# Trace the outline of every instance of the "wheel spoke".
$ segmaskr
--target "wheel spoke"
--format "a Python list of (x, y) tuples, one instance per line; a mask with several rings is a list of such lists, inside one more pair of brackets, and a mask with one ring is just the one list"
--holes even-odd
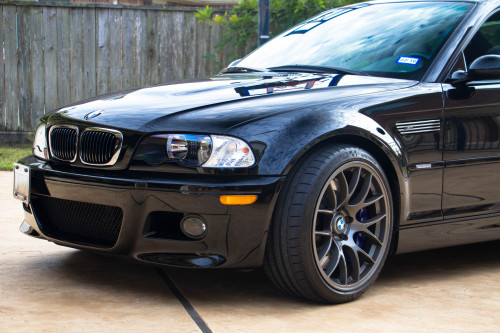
[(346, 204), (349, 197), (349, 186), (346, 178), (343, 172), (339, 172), (338, 179), (334, 179), (338, 182), (335, 183), (336, 187), (335, 194), (336, 194), (337, 210), (342, 207)]
[(332, 179), (329, 184), (328, 189), (331, 193), (331, 197), (333, 201), (332, 205), (329, 207), (332, 207), (333, 210), (336, 210), (338, 201), (337, 200), (336, 188), (336, 184), (334, 180)]
[(369, 174), (364, 177), (363, 178), (363, 183), (362, 187), (355, 197), (352, 197), (349, 201), (349, 205), (352, 206), (357, 206), (361, 203), (366, 201), (365, 200), (369, 193), (372, 182), (372, 177), (374, 177), (370, 174)]
[(341, 255), (339, 266), (338, 264), (339, 270), (339, 279), (341, 284), (347, 285), (348, 283), (348, 275), (347, 264), (346, 259), (344, 254)]
[(328, 237), (332, 237), (332, 232), (327, 230), (322, 230), (324, 231), (315, 231), (315, 235), (319, 236)]
[(363, 231), (364, 234), (370, 238), (373, 243), (377, 246), (381, 246), (383, 245), (379, 238), (369, 230), (367, 229)]
[(358, 185), (360, 178), (361, 173), (361, 169), (359, 168), (354, 168), (352, 172), (352, 176), (348, 186), (348, 197), (350, 198), (354, 192)]
[(357, 246), (356, 247), (355, 249), (358, 254), (358, 258), (360, 255), (368, 261), (371, 263), (369, 264), (375, 264), (375, 262), (371, 256), (365, 251), (361, 248)]
[(318, 254), (318, 258), (321, 263), (332, 247), (332, 245), (333, 241), (331, 237), (326, 241), (327, 243), (322, 246)]
[(353, 234), (356, 232), (361, 231), (365, 231), (365, 225), (361, 222), (360, 222), (355, 219), (354, 220), (350, 225), (350, 230), (352, 235)]
[(319, 209), (318, 212), (319, 213), (333, 215), (335, 214), (335, 211), (324, 209)]
[(356, 232), (362, 232), (366, 233), (370, 232), (369, 228), (383, 220), (386, 216), (386, 214), (384, 213), (380, 213), (375, 216), (365, 221), (361, 221), (355, 220), (351, 223), (351, 230), (353, 233)]
[[(335, 270), (339, 265), (341, 257), (341, 251), (337, 245), (337, 251), (334, 252), (336, 253), (331, 253), (330, 260), (328, 263), (327, 267), (325, 269), (325, 273), (329, 278)], [(332, 247), (332, 250), (336, 248), (334, 247)]]
[(376, 194), (370, 197), (365, 199), (363, 205), (365, 207), (369, 206), (378, 201), (384, 197), (382, 194)]
[(349, 257), (351, 264), (351, 274), (352, 278), (355, 282), (359, 281), (360, 277), (360, 269), (361, 271), (360, 265), (360, 261), (358, 257), (357, 251), (350, 247), (345, 247), (350, 250), (346, 251), (344, 249), (344, 253), (348, 252), (347, 253), (348, 258)]
[(373, 225), (376, 224), (386, 217), (386, 214), (384, 213), (380, 213), (375, 216), (365, 221), (361, 222), (360, 223), (366, 228), (364, 229), (368, 228)]

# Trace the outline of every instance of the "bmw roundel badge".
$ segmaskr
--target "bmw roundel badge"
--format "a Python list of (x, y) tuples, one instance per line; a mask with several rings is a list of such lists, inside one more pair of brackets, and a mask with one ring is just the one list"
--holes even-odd
[(89, 113), (86, 115), (84, 117), (85, 120), (89, 120), (94, 118), (102, 114), (104, 112), (101, 110), (97, 111), (94, 111), (90, 113)]

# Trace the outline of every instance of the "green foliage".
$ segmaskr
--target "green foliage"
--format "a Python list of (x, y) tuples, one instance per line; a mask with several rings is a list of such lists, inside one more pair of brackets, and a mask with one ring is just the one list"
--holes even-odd
[(228, 42), (233, 44), (237, 48), (245, 47), (253, 37), (256, 42), (257, 34), (258, 10), (258, 0), (242, 0), (238, 5), (234, 7), (232, 11), (226, 16), (229, 16), (225, 25), (227, 33)]
[(0, 170), (7, 171), (13, 171), (13, 163), (24, 157), (32, 154), (32, 147), (16, 147), (0, 146)]
[(309, 18), (326, 10), (329, 9), (346, 5), (361, 1), (339, 0), (275, 0), (271, 2), (271, 28), (274, 36)]
[(203, 10), (198, 10), (195, 14), (196, 17), (199, 21), (207, 23), (211, 21), (213, 13), (213, 9), (207, 5), (205, 9)]
[[(257, 46), (258, 18), (258, 0), (241, 0), (230, 12), (223, 15), (215, 14), (214, 16), (212, 8), (208, 6), (203, 10), (198, 10), (195, 14), (200, 21), (210, 24), (218, 24), (224, 27), (223, 41), (217, 46), (217, 50), (221, 55), (224, 45), (233, 45), (236, 51), (231, 57), (236, 58), (243, 56), (248, 50), (247, 48), (253, 49)], [(270, 23), (271, 37), (275, 36), (287, 29), (325, 10), (354, 3), (361, 2), (360, 0), (270, 0)]]

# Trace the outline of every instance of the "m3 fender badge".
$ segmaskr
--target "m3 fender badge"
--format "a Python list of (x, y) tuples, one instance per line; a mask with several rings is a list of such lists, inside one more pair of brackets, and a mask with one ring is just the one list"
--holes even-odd
[(85, 120), (89, 120), (94, 118), (102, 114), (104, 112), (101, 110), (97, 111), (96, 111), (89, 113), (86, 115), (84, 117)]

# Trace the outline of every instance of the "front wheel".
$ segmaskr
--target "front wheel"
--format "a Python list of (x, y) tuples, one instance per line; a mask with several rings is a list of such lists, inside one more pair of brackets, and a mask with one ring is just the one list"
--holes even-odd
[(343, 145), (336, 145), (321, 148), (313, 152), (299, 164), (289, 176), (278, 201), (270, 228), (264, 266), (269, 277), (281, 288), (289, 293), (309, 300), (332, 303), (340, 303), (350, 301), (362, 295), (376, 279), (384, 263), (390, 248), (392, 233), (392, 197), (387, 179), (380, 166), (372, 156), (360, 148)]

